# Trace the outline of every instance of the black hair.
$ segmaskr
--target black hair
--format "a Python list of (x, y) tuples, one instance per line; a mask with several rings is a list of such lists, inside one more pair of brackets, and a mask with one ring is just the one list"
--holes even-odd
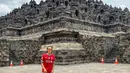
[(53, 49), (53, 46), (48, 46), (47, 45), (47, 49), (50, 47)]

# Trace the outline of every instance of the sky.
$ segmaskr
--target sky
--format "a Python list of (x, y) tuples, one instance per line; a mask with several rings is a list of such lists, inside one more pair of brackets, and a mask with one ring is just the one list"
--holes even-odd
[[(15, 8), (21, 7), (20, 6), (24, 3), (31, 1), (29, 0), (0, 0), (0, 16), (3, 16), (10, 12)], [(129, 5), (130, 1), (130, 0), (102, 0), (103, 2), (109, 5), (116, 6), (117, 7), (121, 7), (123, 9), (126, 7), (130, 9), (130, 3)], [(38, 3), (42, 0), (34, 0)]]

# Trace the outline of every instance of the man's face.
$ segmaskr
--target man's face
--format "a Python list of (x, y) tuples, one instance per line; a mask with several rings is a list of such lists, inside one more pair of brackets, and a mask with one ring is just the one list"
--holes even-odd
[(52, 51), (52, 47), (48, 47), (47, 51), (49, 52), (47, 53), (51, 53)]

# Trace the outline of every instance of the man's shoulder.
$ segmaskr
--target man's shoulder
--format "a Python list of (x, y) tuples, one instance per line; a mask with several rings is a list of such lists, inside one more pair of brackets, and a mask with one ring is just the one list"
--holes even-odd
[(42, 56), (46, 56), (48, 54), (44, 53), (43, 52)]
[(52, 54), (52, 56), (55, 56), (55, 54)]

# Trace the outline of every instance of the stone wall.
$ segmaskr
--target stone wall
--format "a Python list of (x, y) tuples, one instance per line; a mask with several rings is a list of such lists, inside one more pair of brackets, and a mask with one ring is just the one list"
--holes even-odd
[(7, 36), (20, 36), (20, 29), (16, 28), (10, 28), (12, 27), (8, 28), (10, 27), (2, 29), (0, 31), (0, 37)]
[(0, 40), (0, 66), (8, 66), (9, 64), (9, 42), (6, 40)]
[(125, 34), (118, 35), (115, 37), (119, 40), (118, 43), (119, 51), (120, 55), (119, 56), (120, 62), (125, 63), (129, 63), (130, 65), (130, 33)]
[[(84, 49), (78, 50), (70, 50), (66, 48), (65, 48), (61, 50), (54, 50), (53, 52), (56, 56), (56, 64), (64, 65), (73, 64), (88, 62), (99, 62), (102, 56), (105, 58), (107, 58), (107, 57), (113, 48), (119, 49), (119, 53), (118, 58), (121, 63), (130, 63), (130, 33), (126, 33), (128, 34), (119, 34), (115, 36), (117, 37), (103, 36), (97, 36), (83, 35), (79, 35), (78, 41), (79, 39), (79, 44), (82, 44)], [(38, 40), (7, 40), (0, 40), (0, 66), (8, 66), (10, 61), (13, 61), (14, 66), (15, 65), (19, 65), (20, 60), (22, 59), (23, 60), (25, 64), (40, 63), (40, 58), (43, 52), (44, 53), (46, 52), (44, 51), (39, 51), (41, 47), (42, 44), (43, 46), (43, 42), (41, 42)]]
[(110, 37), (98, 36), (83, 36), (82, 42), (83, 46), (85, 49), (87, 53), (88, 60), (90, 60), (92, 62), (96, 62), (100, 61), (101, 57), (102, 57), (106, 58), (109, 54), (112, 49), (112, 47), (113, 49), (116, 42), (116, 40), (114, 40), (114, 37)]
[(0, 66), (9, 66), (9, 65), (12, 60), (14, 65), (18, 65), (20, 64), (20, 60), (23, 60), (24, 62), (24, 64), (29, 64), (34, 63), (35, 58), (38, 52), (41, 47), (41, 42), (34, 40), (18, 40), (14, 41), (8, 40), (9, 41), (5, 40), (0, 40)]
[(116, 25), (106, 26), (106, 28), (107, 28), (109, 33), (122, 32), (129, 32), (129, 29), (130, 27), (125, 25), (119, 24), (114, 24)]
[(36, 56), (38, 51), (41, 47), (41, 43), (39, 41), (33, 40), (20, 40), (16, 41), (10, 41), (10, 51), (11, 49), (10, 54), (10, 61), (13, 61), (15, 65), (16, 63), (16, 65), (19, 64), (20, 60), (22, 59), (23, 60), (25, 64), (29, 64), (34, 63), (35, 56)]
[(24, 36), (30, 34), (37, 33), (43, 31), (49, 32), (52, 31), (59, 29), (66, 29), (74, 31), (88, 31), (95, 32), (106, 33), (110, 33), (123, 32), (121, 31), (125, 32), (129, 32), (129, 28), (130, 28), (128, 25), (119, 24), (107, 25), (102, 25), (99, 23), (90, 22), (82, 20), (72, 18), (63, 16), (59, 17), (58, 17), (54, 19), (48, 20), (49, 21), (39, 23), (34, 25), (30, 25), (22, 28), (10, 28), (12, 27), (3, 29), (0, 30), (0, 37), (7, 36)]

